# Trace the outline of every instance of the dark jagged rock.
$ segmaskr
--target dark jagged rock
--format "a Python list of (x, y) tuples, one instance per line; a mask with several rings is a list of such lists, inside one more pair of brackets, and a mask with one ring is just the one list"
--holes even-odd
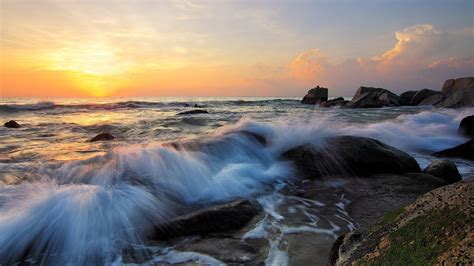
[(180, 112), (176, 115), (184, 115), (199, 114), (208, 114), (209, 112), (205, 110), (189, 110), (191, 111), (186, 111)]
[[(442, 92), (431, 90), (426, 88), (416, 92), (414, 96), (412, 97), (411, 101), (411, 105), (419, 105), (426, 99), (434, 95), (443, 96), (444, 98), (444, 96)], [(425, 103), (424, 105), (426, 105)]]
[(473, 115), (465, 117), (461, 120), (460, 125), (458, 131), (460, 134), (469, 137), (474, 137), (474, 115)]
[(109, 141), (115, 139), (115, 137), (111, 134), (107, 132), (105, 133), (101, 133), (89, 140), (89, 142), (104, 141)]
[(439, 160), (434, 160), (427, 168), (423, 170), (423, 172), (440, 178), (448, 182), (449, 183), (453, 183), (461, 180), (462, 179), (460, 174), (455, 164), (451, 161), (444, 159), (437, 159)]
[(418, 164), (415, 159), (406, 153), (376, 140), (368, 138), (351, 136), (339, 136), (325, 139), (325, 146), (317, 148), (309, 144), (296, 147), (282, 154), (283, 158), (292, 161), (301, 175), (311, 178), (320, 178), (330, 176), (350, 175), (369, 176), (374, 174), (387, 173), (401, 174), (408, 172), (422, 172)]
[(21, 125), (15, 121), (13, 120), (11, 120), (9, 121), (5, 123), (4, 122), (4, 127), (11, 128), (21, 128)]
[(474, 107), (474, 77), (466, 77), (464, 78), (452, 79), (445, 81), (443, 86), (442, 91), (446, 97), (446, 99), (436, 105), (436, 107), (452, 108), (467, 107)]
[(440, 151), (433, 154), (434, 156), (441, 157), (456, 157), (470, 160), (474, 160), (474, 139), (472, 139), (465, 143), (452, 148)]
[(397, 95), (385, 89), (381, 88), (364, 87), (360, 87), (355, 94), (352, 100), (345, 105), (346, 107), (353, 108), (377, 108), (387, 106), (400, 106), (399, 98)]
[(258, 214), (259, 209), (253, 205), (249, 200), (238, 200), (233, 202), (209, 207), (204, 209), (177, 217), (166, 223), (156, 226), (155, 235), (151, 238), (158, 241), (180, 236), (193, 235), (205, 235), (211, 233), (222, 232), (230, 230), (235, 230), (241, 228), (247, 224), (254, 216)]
[(320, 103), (320, 107), (327, 107), (342, 106), (349, 102), (350, 101), (346, 101), (343, 97), (338, 97), (334, 99), (333, 99), (323, 102)]
[(399, 95), (400, 106), (401, 105), (405, 106), (408, 105), (413, 105), (412, 100), (413, 96), (418, 92), (416, 91), (406, 91)]
[(323, 87), (317, 86), (317, 87), (310, 89), (306, 95), (303, 98), (301, 102), (305, 104), (314, 104), (327, 101), (328, 97), (328, 89)]

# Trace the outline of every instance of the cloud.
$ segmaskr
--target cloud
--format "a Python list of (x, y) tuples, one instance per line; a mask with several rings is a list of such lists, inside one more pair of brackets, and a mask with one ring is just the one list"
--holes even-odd
[(474, 56), (472, 52), (472, 31), (445, 32), (429, 24), (419, 24), (395, 33), (396, 42), (394, 46), (381, 54), (368, 58), (349, 59), (341, 63), (332, 63), (330, 58), (317, 49), (312, 49), (297, 55), (289, 65), (295, 79), (302, 79), (335, 89), (332, 91), (342, 95), (351, 95), (355, 87), (362, 85), (383, 86), (398, 92), (410, 89), (419, 89), (425, 87), (430, 87), (434, 89), (439, 89), (445, 79), (470, 75), (474, 75)]

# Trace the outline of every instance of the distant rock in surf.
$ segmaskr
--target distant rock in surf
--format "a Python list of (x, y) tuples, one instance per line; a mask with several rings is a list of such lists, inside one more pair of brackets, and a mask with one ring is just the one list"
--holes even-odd
[(306, 95), (303, 98), (301, 102), (305, 104), (314, 104), (324, 102), (328, 100), (328, 89), (323, 87), (321, 87), (318, 85), (317, 87), (310, 89)]
[(376, 140), (370, 138), (350, 136), (339, 136), (325, 139), (325, 146), (321, 147), (315, 147), (310, 144), (299, 146), (289, 150), (281, 155), (283, 158), (292, 161), (301, 175), (311, 178), (321, 178), (333, 176), (349, 176), (353, 175), (362, 176), (368, 176), (376, 174), (399, 174), (411, 172), (422, 172), (415, 159), (408, 154), (395, 148)]
[(368, 87), (361, 86), (356, 92), (352, 100), (346, 104), (346, 107), (353, 108), (375, 108), (389, 106), (399, 106), (400, 104), (399, 97), (395, 94), (387, 90), (382, 88), (378, 88)]
[(466, 117), (461, 120), (460, 125), (458, 131), (460, 134), (469, 137), (474, 137), (474, 115), (472, 115), (467, 117)]
[(461, 176), (456, 166), (452, 161), (444, 159), (437, 159), (439, 160), (435, 160), (423, 170), (423, 172), (440, 178), (450, 183), (453, 183), (462, 180)]
[(198, 114), (208, 114), (209, 112), (205, 110), (189, 110), (191, 111), (186, 111), (180, 112), (176, 115), (183, 115)]
[(111, 134), (107, 132), (103, 133), (101, 133), (89, 140), (88, 142), (105, 141), (109, 141), (115, 139), (115, 137)]
[(21, 126), (20, 124), (13, 120), (11, 120), (9, 121), (5, 123), (4, 122), (4, 127), (11, 128), (20, 128)]
[(466, 159), (470, 160), (474, 160), (474, 139), (472, 139), (465, 143), (452, 148), (440, 151), (433, 154), (434, 156), (441, 157), (454, 157)]
[(451, 108), (468, 107), (474, 107), (474, 77), (463, 77), (465, 78), (452, 79), (446, 80), (444, 84), (441, 92), (445, 95), (446, 99), (435, 105), (437, 107)]
[(407, 91), (402, 93), (399, 95), (399, 99), (400, 105), (407, 106), (413, 105), (412, 100), (412, 99), (417, 92), (418, 91), (414, 91), (410, 90), (412, 91)]
[(162, 240), (180, 236), (204, 234), (233, 230), (241, 228), (247, 224), (254, 216), (258, 214), (259, 209), (253, 205), (249, 200), (238, 200), (232, 202), (213, 206), (206, 208), (187, 214), (177, 217), (163, 224), (157, 226), (153, 239), (156, 240)]
[(346, 100), (342, 97), (338, 97), (324, 102), (321, 102), (319, 106), (322, 107), (327, 107), (342, 106), (348, 103), (349, 101)]

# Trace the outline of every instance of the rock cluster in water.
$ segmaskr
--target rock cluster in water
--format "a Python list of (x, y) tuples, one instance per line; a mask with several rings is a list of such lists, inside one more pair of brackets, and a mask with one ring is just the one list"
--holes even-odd
[(9, 121), (5, 123), (4, 122), (4, 127), (11, 128), (20, 128), (21, 126), (20, 124), (13, 120), (11, 120)]
[(416, 106), (431, 105), (437, 107), (449, 108), (470, 107), (474, 106), (474, 77), (463, 77), (465, 78), (452, 79), (446, 80), (441, 91), (430, 90), (426, 88), (418, 91), (407, 91), (399, 95), (397, 95), (383, 88), (366, 87), (362, 86), (358, 88), (351, 101), (346, 101), (341, 97), (332, 100), (328, 100), (328, 89), (318, 86), (308, 91), (302, 100), (302, 103), (309, 104), (318, 104), (322, 107), (327, 107), (340, 106), (348, 108), (374, 108), (396, 106)]

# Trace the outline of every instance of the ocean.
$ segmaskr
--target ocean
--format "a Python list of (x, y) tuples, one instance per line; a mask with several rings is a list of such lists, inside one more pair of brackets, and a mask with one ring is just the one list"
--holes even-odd
[[(13, 119), (23, 126), (18, 129), (0, 127), (0, 256), (19, 257), (30, 249), (54, 254), (46, 263), (61, 263), (84, 264), (99, 260), (106, 264), (121, 263), (123, 248), (131, 243), (138, 245), (143, 244), (145, 232), (158, 222), (166, 220), (196, 207), (238, 198), (246, 198), (258, 201), (267, 215), (255, 228), (249, 230), (245, 237), (258, 236), (268, 239), (271, 248), (266, 263), (286, 262), (287, 256), (279, 244), (283, 240), (274, 233), (276, 229), (280, 234), (302, 232), (335, 236), (342, 225), (352, 230), (355, 226), (343, 210), (344, 199), (332, 206), (341, 210), (337, 215), (321, 217), (316, 213), (307, 213), (308, 222), (293, 228), (285, 223), (284, 214), (277, 210), (286, 200), (289, 214), (310, 204), (322, 209), (327, 203), (313, 203), (283, 196), (279, 191), (288, 182), (297, 177), (293, 167), (279, 158), (284, 151), (301, 144), (319, 142), (326, 136), (354, 135), (374, 138), (411, 154), (424, 169), (434, 158), (431, 153), (464, 143), (468, 140), (457, 133), (461, 118), (474, 114), (474, 108), (454, 109), (438, 109), (429, 106), (391, 107), (372, 109), (325, 108), (302, 104), (299, 97), (181, 97), (145, 97), (147, 98), (53, 99), (0, 98), (0, 117), (3, 123)], [(155, 262), (170, 263), (196, 262), (210, 264), (220, 264), (219, 260), (207, 255), (179, 251), (167, 245), (157, 247)], [(453, 159), (463, 177), (474, 174), (474, 163), (465, 160)], [(93, 136), (107, 131), (116, 137), (113, 141), (88, 142)], [(244, 137), (249, 132), (265, 136), (267, 142), (264, 148), (254, 140)], [(205, 114), (178, 115), (178, 113), (195, 109), (206, 110)], [(326, 219), (331, 226), (319, 228), (317, 219)]]

